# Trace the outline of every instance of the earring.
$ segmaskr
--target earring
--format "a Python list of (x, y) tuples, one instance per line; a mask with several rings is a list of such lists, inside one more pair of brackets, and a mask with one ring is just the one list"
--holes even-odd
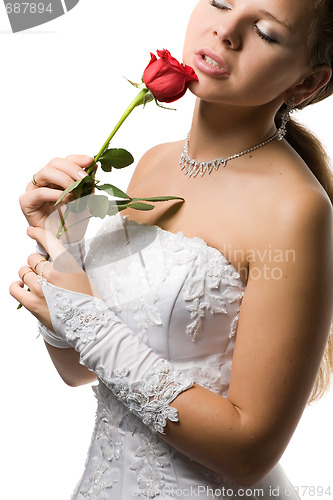
[(287, 128), (286, 128), (291, 116), (291, 114), (294, 110), (295, 106), (295, 98), (293, 95), (288, 101), (286, 108), (282, 114), (281, 119), (281, 123), (280, 127), (277, 131), (278, 137), (277, 137), (280, 142), (285, 136), (287, 132)]

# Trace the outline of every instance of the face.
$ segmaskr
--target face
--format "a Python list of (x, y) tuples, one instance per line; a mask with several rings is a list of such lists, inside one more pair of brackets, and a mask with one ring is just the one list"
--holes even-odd
[(289, 91), (288, 99), (293, 93), (293, 87), (300, 85), (311, 70), (308, 60), (307, 37), (310, 29), (311, 3), (307, 0), (200, 0), (190, 19), (186, 36), (183, 55), (184, 63), (193, 67), (200, 80), (191, 85), (192, 92), (205, 101), (225, 103), (242, 106), (259, 106), (274, 101), (282, 103)]

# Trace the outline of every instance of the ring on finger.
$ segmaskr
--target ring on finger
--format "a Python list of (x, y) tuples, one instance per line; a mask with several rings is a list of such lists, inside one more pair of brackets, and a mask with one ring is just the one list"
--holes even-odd
[(33, 185), (37, 187), (37, 188), (41, 188), (42, 186), (39, 184), (38, 183), (36, 180), (36, 174), (34, 174), (31, 181)]
[(33, 269), (29, 269), (31, 270), (26, 271), (21, 278), (21, 281), (24, 282), (24, 278), (28, 273), (33, 272), (35, 271)]
[(36, 272), (37, 274), (37, 266), (41, 263), (46, 261), (46, 262), (48, 261), (44, 258), (40, 260), (35, 264), (35, 265), (33, 269), (35, 273)]

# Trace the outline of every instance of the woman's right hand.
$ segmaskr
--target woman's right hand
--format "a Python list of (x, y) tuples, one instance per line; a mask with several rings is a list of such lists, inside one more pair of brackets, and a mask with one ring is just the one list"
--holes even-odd
[[(37, 185), (30, 182), (27, 187), (26, 191), (20, 198), (20, 206), (28, 222), (29, 226), (40, 227), (44, 227), (49, 216), (60, 207), (54, 208), (54, 205), (61, 195), (62, 191), (69, 187), (72, 183), (86, 176), (85, 170), (93, 163), (94, 158), (84, 155), (70, 155), (65, 158), (54, 158), (44, 167), (35, 174), (34, 179)], [(67, 202), (71, 199), (71, 195), (67, 196), (62, 204)]]

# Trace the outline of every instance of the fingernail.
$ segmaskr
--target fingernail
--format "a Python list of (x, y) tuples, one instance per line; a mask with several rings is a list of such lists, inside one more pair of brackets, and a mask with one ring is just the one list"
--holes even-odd
[(78, 172), (78, 176), (81, 178), (83, 178), (87, 176), (87, 173), (83, 170), (79, 170)]

